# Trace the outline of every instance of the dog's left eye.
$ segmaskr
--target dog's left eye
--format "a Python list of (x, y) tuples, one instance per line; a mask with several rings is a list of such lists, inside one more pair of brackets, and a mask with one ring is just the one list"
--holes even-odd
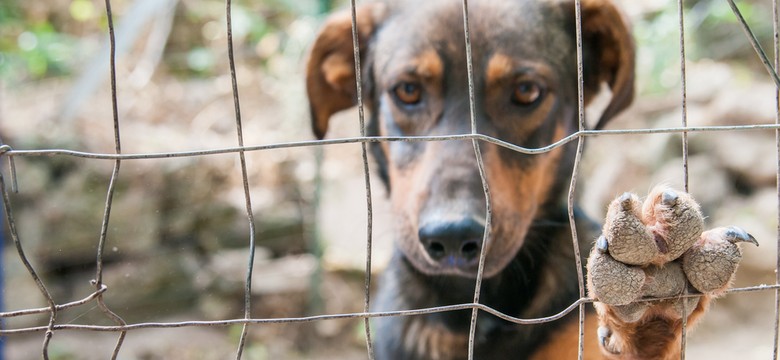
[(543, 96), (543, 90), (541, 86), (535, 82), (531, 81), (523, 81), (518, 83), (514, 89), (512, 96), (512, 100), (515, 104), (520, 105), (527, 106), (535, 103), (539, 99)]
[(422, 88), (420, 84), (412, 82), (404, 82), (397, 85), (393, 88), (393, 92), (396, 98), (401, 102), (406, 105), (414, 105), (420, 102), (422, 98)]

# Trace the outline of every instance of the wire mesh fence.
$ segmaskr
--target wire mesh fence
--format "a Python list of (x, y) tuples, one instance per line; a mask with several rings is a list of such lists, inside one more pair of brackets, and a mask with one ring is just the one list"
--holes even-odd
[[(360, 136), (311, 141), (282, 142), (260, 145), (245, 144), (233, 46), (231, 0), (226, 0), (225, 9), (227, 48), (237, 142), (235, 147), (213, 148), (191, 151), (151, 153), (123, 153), (121, 143), (122, 129), (118, 107), (121, 97), (117, 91), (116, 58), (115, 39), (111, 1), (105, 0), (111, 49), (108, 70), (110, 74), (114, 153), (99, 153), (57, 149), (15, 149), (9, 144), (0, 145), (0, 156), (8, 159), (8, 173), (0, 174), (0, 187), (10, 238), (21, 261), (47, 303), (46, 307), (0, 312), (0, 318), (14, 318), (42, 314), (48, 316), (48, 325), (1, 329), (0, 335), (12, 340), (14, 335), (42, 333), (41, 355), (50, 358), (50, 339), (65, 331), (90, 331), (116, 333), (116, 342), (111, 358), (116, 359), (121, 352), (126, 335), (134, 330), (191, 327), (221, 327), (235, 325), (242, 326), (234, 358), (243, 358), (248, 335), (252, 327), (264, 324), (305, 323), (339, 319), (363, 319), (367, 358), (374, 359), (370, 318), (394, 316), (409, 316), (471, 309), (468, 359), (473, 358), (476, 321), (481, 311), (519, 325), (544, 323), (558, 320), (575, 311), (579, 313), (579, 358), (583, 357), (585, 305), (595, 300), (586, 296), (574, 216), (574, 203), (584, 142), (590, 137), (661, 134), (680, 134), (682, 139), (683, 181), (686, 192), (688, 188), (688, 134), (700, 133), (752, 131), (774, 131), (778, 156), (777, 177), (777, 194), (780, 194), (780, 104), (774, 124), (706, 126), (689, 126), (687, 120), (685, 17), (682, 0), (678, 0), (678, 18), (681, 92), (680, 96), (681, 126), (633, 129), (588, 130), (585, 121), (580, 0), (575, 0), (576, 20), (579, 131), (554, 143), (540, 148), (525, 148), (478, 132), (475, 106), (468, 1), (462, 0), (464, 35), (468, 68), (471, 133), (445, 136), (367, 136), (361, 86), (360, 41), (358, 37), (356, 3), (351, 0), (352, 28)], [(491, 201), (479, 144), (490, 143), (523, 154), (543, 154), (570, 143), (577, 142), (577, 155), (568, 192), (568, 203), (579, 285), (579, 299), (558, 313), (544, 318), (525, 319), (513, 317), (480, 303), (480, 285), (486, 254), (480, 254), (473, 303), (419, 309), (378, 312), (370, 311), (372, 278), (373, 212), (371, 181), (367, 145), (376, 142), (431, 142), (468, 140), (472, 142), (486, 200), (487, 222), (483, 241), (487, 242), (490, 236)], [(150, 322), (128, 323), (103, 300), (108, 291), (121, 291), (104, 282), (103, 270), (110, 226), (112, 208), (121, 165), (126, 161), (179, 158), (196, 158), (211, 155), (238, 155), (248, 230), (242, 318), (207, 321)], [(246, 159), (246, 153), (292, 148), (333, 146), (340, 144), (361, 144), (367, 218), (365, 244), (366, 250), (362, 312), (327, 314), (298, 317), (259, 318), (252, 315), (252, 280), (258, 232)], [(42, 279), (25, 250), (24, 235), (19, 233), (10, 193), (17, 190), (15, 158), (42, 157), (72, 157), (90, 160), (110, 160), (113, 166), (106, 196), (96, 249), (95, 274), (92, 283), (94, 291), (83, 299), (59, 304), (50, 293), (51, 284)], [(775, 69), (780, 67), (778, 38), (778, 3), (773, 1), (774, 65), (770, 61), (733, 0), (726, 0), (771, 79), (780, 90), (780, 80)], [(83, 325), (58, 322), (58, 313), (77, 307), (97, 307), (112, 325)], [(775, 326), (773, 358), (778, 359), (778, 319), (780, 315), (780, 256), (778, 253), (775, 284), (764, 284), (730, 289), (727, 294), (774, 290), (776, 299), (774, 321)], [(686, 334), (684, 329), (681, 347), (685, 357)], [(686, 293), (678, 298), (699, 296)], [(780, 196), (778, 196), (778, 214), (780, 214)]]

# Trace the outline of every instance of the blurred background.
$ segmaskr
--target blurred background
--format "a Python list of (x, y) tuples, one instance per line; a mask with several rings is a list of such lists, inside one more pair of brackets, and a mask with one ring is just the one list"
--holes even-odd
[[(105, 257), (106, 304), (128, 322), (241, 319), (249, 236), (238, 156), (230, 154), (168, 159), (123, 161), (112, 209)], [(257, 318), (289, 317), (362, 311), (365, 261), (366, 205), (359, 144), (250, 152), (246, 154), (257, 233), (257, 258), (254, 272), (252, 317)], [(117, 87), (123, 153), (171, 152), (231, 147), (237, 144), (232, 95), (227, 61), (224, 2), (208, 0), (112, 0), (117, 40)], [(114, 153), (108, 59), (107, 24), (104, 2), (94, 0), (0, 1), (0, 138), (17, 150), (58, 148), (99, 153)], [(19, 191), (10, 198), (25, 252), (59, 304), (80, 299), (93, 292), (96, 250), (112, 161), (54, 156), (50, 157), (15, 157)], [(233, 1), (233, 30), (245, 144), (256, 145), (312, 139), (302, 76), (305, 53), (325, 15), (345, 6), (345, 1), (315, 0)], [(690, 134), (690, 190), (702, 204), (709, 226), (738, 225), (750, 231), (761, 243), (759, 250), (748, 246), (735, 286), (774, 284), (778, 198), (776, 190), (777, 157), (773, 130)], [(775, 89), (725, 1), (686, 1), (688, 120), (690, 126), (775, 123)], [(612, 129), (679, 126), (681, 122), (677, 2), (667, 0), (621, 1), (632, 22), (638, 45), (638, 97), (631, 109), (608, 127)], [(611, 198), (627, 190), (644, 194), (659, 181), (683, 188), (683, 171), (680, 135), (589, 137), (578, 192), (587, 213), (599, 219)], [(688, 338), (688, 357), (695, 359), (770, 358), (773, 345), (774, 291), (732, 294), (718, 301), (709, 315)], [(244, 359), (366, 359), (362, 320), (331, 320), (312, 323), (252, 326)], [(220, 359), (234, 356), (241, 326), (130, 331), (119, 356), (125, 359)], [(47, 306), (45, 301), (22, 264), (6, 233), (3, 261), (5, 311)], [(55, 333), (49, 349), (52, 359), (105, 359), (111, 354), (117, 334), (73, 331)], [(391, 224), (383, 188), (374, 175), (374, 230), (373, 275), (380, 274), (391, 250)], [(770, 1), (746, 0), (738, 6), (770, 55), (772, 47), (772, 10)], [(3, 338), (6, 359), (39, 359), (43, 333)], [(92, 303), (57, 314), (59, 324), (113, 324)], [(332, 121), (331, 138), (359, 135), (356, 111), (346, 111)], [(46, 314), (6, 319), (6, 329), (47, 324)]]

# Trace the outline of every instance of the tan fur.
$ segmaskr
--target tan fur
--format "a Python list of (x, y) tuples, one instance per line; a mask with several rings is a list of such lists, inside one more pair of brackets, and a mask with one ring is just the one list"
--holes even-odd
[[(580, 330), (578, 321), (572, 321), (552, 337), (548, 343), (533, 355), (529, 360), (545, 360), (578, 359), (579, 341), (579, 332)], [(600, 349), (597, 339), (598, 318), (593, 313), (586, 313), (584, 326), (583, 349), (583, 359), (588, 360), (603, 359)]]
[(488, 87), (494, 86), (498, 82), (506, 77), (510, 74), (514, 67), (512, 63), (512, 59), (506, 55), (498, 53), (493, 55), (488, 62), (486, 74), (486, 82)]
[[(318, 138), (323, 138), (326, 133), (330, 116), (337, 112), (354, 106), (356, 99), (356, 92), (351, 20), (351, 14), (339, 13), (329, 18), (318, 36), (319, 40), (310, 51), (307, 63), (306, 79), (307, 91), (312, 111), (312, 128)], [(366, 41), (376, 27), (376, 22), (382, 17), (384, 5), (377, 3), (361, 6), (357, 11), (357, 20), (358, 36), (363, 39), (360, 51), (364, 52), (366, 45)]]
[[(624, 360), (645, 360), (654, 359), (665, 360), (680, 359), (682, 322), (680, 318), (666, 312), (666, 307), (662, 306), (651, 308), (641, 321), (630, 323), (622, 322), (611, 308), (600, 303), (596, 303), (596, 308), (600, 315), (600, 325), (609, 327), (615, 334), (619, 334), (620, 338), (616, 345), (621, 351), (620, 355), (611, 354), (606, 351), (602, 351), (605, 359)], [(690, 330), (707, 310), (710, 300), (710, 296), (702, 296), (698, 304), (689, 317), (685, 329)]]
[(422, 78), (436, 81), (437, 80), (442, 78), (443, 74), (443, 64), (441, 59), (437, 53), (432, 50), (428, 50), (415, 58), (411, 63), (409, 67), (412, 68), (414, 73)]

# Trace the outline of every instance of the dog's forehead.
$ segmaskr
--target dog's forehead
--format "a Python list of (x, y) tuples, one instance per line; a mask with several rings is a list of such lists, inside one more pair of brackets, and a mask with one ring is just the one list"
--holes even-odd
[[(475, 61), (479, 63), (479, 58), (496, 53), (551, 62), (559, 62), (562, 55), (571, 52), (572, 38), (564, 9), (558, 1), (518, 0), (511, 1), (489, 0), (471, 0), (469, 4), (470, 37)], [(374, 46), (378, 67), (383, 68), (410, 60), (433, 49), (449, 59), (463, 57), (465, 45), (461, 2), (449, 0), (429, 0), (425, 1), (402, 1), (393, 3), (390, 7), (390, 14), (382, 26)]]

